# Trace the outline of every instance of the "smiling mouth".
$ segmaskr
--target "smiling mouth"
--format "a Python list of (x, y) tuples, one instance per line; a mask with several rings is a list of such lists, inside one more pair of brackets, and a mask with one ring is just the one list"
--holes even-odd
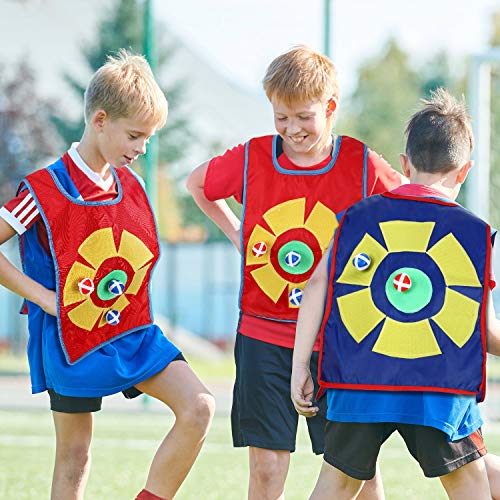
[(289, 136), (290, 139), (293, 143), (298, 144), (299, 144), (305, 140), (306, 136)]
[(131, 158), (125, 155), (124, 156), (124, 157), (129, 164), (133, 162), (135, 158)]

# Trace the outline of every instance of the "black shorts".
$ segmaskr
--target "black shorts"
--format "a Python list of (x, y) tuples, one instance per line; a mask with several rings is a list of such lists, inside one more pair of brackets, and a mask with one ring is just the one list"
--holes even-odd
[(426, 477), (437, 477), (445, 475), (485, 455), (486, 451), (480, 428), (465, 438), (449, 442), (446, 434), (436, 428), (420, 425), (393, 423), (353, 423), (328, 421), (326, 428), (324, 460), (351, 477), (361, 480), (367, 480), (373, 478), (375, 474), (378, 455), (382, 445), (394, 431), (398, 431), (412, 456), (417, 460)]
[[(295, 451), (295, 446), (298, 421), (298, 415), (291, 400), (290, 391), (290, 383), (293, 349), (278, 346), (238, 334), (235, 345), (236, 379), (233, 392), (233, 402), (231, 416), (233, 443), (235, 447), (251, 446), (266, 449)], [(326, 397), (322, 397), (318, 403), (320, 410), (316, 416), (306, 420), (314, 454), (322, 454), (324, 447), (324, 433), (326, 422)], [(311, 364), (311, 371), (317, 392), (317, 369), (318, 353), (313, 353)]]
[[(50, 399), (50, 407), (52, 411), (67, 413), (83, 413), (96, 412), (101, 410), (102, 402), (102, 397), (79, 397), (67, 396), (56, 393), (54, 390), (49, 388), (48, 391)], [(142, 392), (135, 387), (132, 387), (121, 392), (128, 399), (132, 399), (142, 394)], [(185, 357), (180, 353), (171, 361), (181, 360), (185, 361)]]

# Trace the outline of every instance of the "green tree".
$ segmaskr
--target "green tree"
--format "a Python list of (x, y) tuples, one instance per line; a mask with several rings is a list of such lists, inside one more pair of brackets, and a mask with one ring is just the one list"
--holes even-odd
[(418, 104), (418, 100), (421, 95), (421, 81), (417, 74), (410, 66), (407, 54), (400, 48), (395, 40), (391, 38), (384, 49), (382, 55), (375, 57), (367, 62), (359, 71), (358, 83), (349, 103), (349, 117), (345, 117), (340, 124), (356, 137), (365, 142), (372, 148), (381, 154), (395, 167), (399, 168), (399, 153), (403, 151), (404, 141), (403, 131), (407, 120)]
[(37, 168), (43, 167), (55, 153), (58, 145), (55, 139), (56, 134), (49, 118), (54, 107), (51, 102), (39, 96), (36, 89), (34, 72), (26, 62), (22, 62), (9, 72), (4, 65), (0, 65), (0, 206), (13, 196), (20, 181), (25, 175)]
[[(95, 72), (100, 66), (106, 62), (108, 55), (116, 53), (121, 47), (136, 53), (143, 53), (143, 3), (139, 0), (117, 0), (108, 11), (98, 28), (98, 33), (95, 43), (82, 50), (89, 67), (89, 73)], [(191, 134), (186, 120), (176, 111), (182, 96), (181, 88), (183, 81), (163, 89), (169, 101), (169, 115), (167, 126), (159, 132), (159, 142), (160, 162), (164, 164), (177, 160), (183, 156), (187, 150), (191, 139)], [(80, 139), (84, 128), (83, 116), (78, 121), (73, 121), (63, 114), (53, 114), (52, 120), (65, 143), (69, 144)], [(157, 68), (160, 75), (176, 47), (165, 44), (164, 37), (160, 36), (157, 42), (158, 61)], [(81, 99), (83, 108), (83, 95), (86, 85), (76, 79), (70, 74), (65, 74), (64, 79)], [(163, 28), (156, 33), (166, 33)]]
[[(491, 151), (490, 158), (491, 162), (490, 191), (490, 220), (492, 225), (498, 229), (500, 226), (500, 198), (498, 195), (500, 192), (500, 144), (497, 139), (500, 135), (500, 65), (497, 65), (492, 68), (491, 91)], [(500, 47), (500, 9), (493, 14), (491, 21), (492, 27), (490, 41), (491, 47)]]

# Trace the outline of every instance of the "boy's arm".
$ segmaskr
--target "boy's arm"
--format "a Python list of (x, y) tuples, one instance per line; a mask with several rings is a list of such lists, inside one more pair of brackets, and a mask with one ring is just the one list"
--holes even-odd
[(206, 198), (204, 190), (205, 180), (209, 162), (205, 162), (196, 168), (189, 176), (186, 183), (187, 188), (192, 195), (195, 201), (200, 208), (226, 235), (241, 253), (240, 242), (240, 221), (228, 205), (225, 200), (221, 200), (211, 201)]
[(487, 306), (487, 352), (496, 356), (500, 356), (500, 321), (496, 317), (492, 296), (490, 291)]
[(297, 322), (291, 381), (291, 398), (298, 413), (307, 417), (315, 416), (319, 409), (317, 406), (313, 406), (314, 387), (310, 371), (310, 360), (314, 345), (322, 322), (328, 286), (328, 260), (332, 245), (331, 243), (308, 282), (305, 288), (302, 298)]
[[(32, 279), (18, 269), (0, 252), (0, 284), (11, 291), (24, 298), (40, 306), (46, 312), (55, 316), (57, 312), (56, 293), (46, 288), (42, 285)], [(16, 234), (15, 230), (0, 216), (0, 245), (4, 243)]]

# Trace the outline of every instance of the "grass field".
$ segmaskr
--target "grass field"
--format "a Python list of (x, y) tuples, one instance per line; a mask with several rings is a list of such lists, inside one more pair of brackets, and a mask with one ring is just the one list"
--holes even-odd
[[(93, 445), (93, 460), (91, 476), (87, 489), (86, 500), (131, 500), (144, 484), (147, 470), (157, 444), (172, 423), (171, 416), (145, 412), (133, 414), (113, 413), (104, 411), (96, 415), (96, 426)], [(48, 498), (54, 450), (54, 443), (51, 418), (49, 412), (41, 411), (22, 412), (10, 411), (0, 411), (0, 499), (5, 500), (38, 500)], [(216, 417), (205, 446), (190, 475), (178, 494), (178, 499), (191, 500), (223, 500), (242, 499), (246, 497), (247, 479), (246, 475), (247, 453), (242, 449), (236, 450), (231, 447), (228, 417)], [(407, 452), (401, 439), (393, 435), (383, 448), (380, 461), (387, 499), (401, 500), (422, 499), (445, 499), (439, 481), (424, 478), (417, 465)], [(291, 468), (287, 483), (286, 496), (288, 500), (305, 499), (311, 491), (322, 461), (320, 457), (314, 457), (309, 449), (304, 425), (300, 431), (297, 452), (293, 454)], [(500, 428), (496, 425), (486, 429), (487, 444), (492, 452), (500, 452)]]
[[(144, 484), (148, 468), (157, 446), (172, 424), (172, 415), (149, 411), (119, 413), (107, 410), (104, 404), (104, 410), (96, 414), (92, 469), (86, 496), (86, 500), (131, 500)], [(0, 411), (0, 500), (37, 500), (49, 498), (54, 448), (54, 438), (51, 418), (49, 410)], [(182, 500), (238, 500), (246, 498), (247, 484), (247, 451), (243, 449), (232, 449), (229, 416), (219, 415), (215, 419), (206, 443), (199, 458), (177, 497)], [(406, 449), (400, 437), (393, 435), (383, 448), (380, 461), (387, 500), (446, 499), (438, 480), (426, 479)], [(293, 454), (286, 489), (286, 500), (302, 500), (307, 498), (315, 482), (323, 458), (314, 456), (310, 449), (303, 420), (299, 431), (297, 452)], [(210, 381), (231, 379), (234, 375), (233, 361), (229, 358), (216, 364), (198, 360), (189, 361), (200, 377), (210, 385)], [(25, 359), (0, 355), (0, 373), (26, 372)], [(500, 454), (500, 424), (492, 424), (485, 427), (485, 440), (490, 452)], [(500, 378), (500, 359), (488, 364), (495, 378)], [(489, 414), (497, 416), (500, 411), (500, 400)], [(495, 396), (491, 390), (490, 398)]]

